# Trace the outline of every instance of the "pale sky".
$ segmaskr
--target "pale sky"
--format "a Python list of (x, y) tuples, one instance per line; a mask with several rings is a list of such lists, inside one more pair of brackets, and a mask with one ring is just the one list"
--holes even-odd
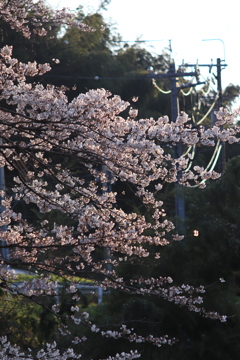
[[(135, 0), (112, 0), (106, 11), (101, 12), (105, 19), (114, 23), (123, 40), (134, 40), (140, 37), (143, 40), (155, 40), (153, 43), (147, 42), (147, 49), (156, 54), (161, 54), (163, 49), (169, 46), (169, 40), (171, 40), (172, 50), (172, 56), (177, 66), (181, 64), (183, 60), (189, 63), (210, 64), (212, 58), (215, 65), (217, 57), (222, 59), (228, 65), (222, 72), (222, 84), (224, 89), (229, 83), (240, 86), (240, 52), (239, 29), (240, 1), (236, 0), (229, 0), (221, 4), (221, 0), (202, 0), (198, 2), (191, 0), (166, 0), (162, 1), (156, 0), (149, 0), (145, 1)], [(54, 8), (68, 7), (73, 10), (79, 5), (83, 5), (86, 13), (96, 10), (101, 0), (48, 0), (48, 3)], [(208, 71), (201, 69), (205, 79), (208, 75)], [(210, 39), (207, 41), (201, 41), (204, 39)]]

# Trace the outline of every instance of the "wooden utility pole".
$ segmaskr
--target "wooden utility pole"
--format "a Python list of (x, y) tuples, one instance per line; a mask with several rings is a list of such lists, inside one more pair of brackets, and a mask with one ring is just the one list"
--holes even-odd
[[(5, 178), (4, 167), (0, 167), (0, 191), (6, 192), (5, 191)], [(9, 249), (5, 247), (2, 247), (1, 252), (2, 256), (5, 260), (8, 259), (9, 259)], [(3, 203), (4, 197), (2, 196), (0, 196), (0, 214), (5, 210), (5, 206), (1, 204)], [(0, 228), (2, 232), (7, 231), (7, 225), (2, 225)], [(0, 241), (1, 246), (2, 246), (6, 245), (5, 241), (1, 240)], [(2, 141), (0, 138), (0, 145)]]
[[(168, 73), (164, 74), (149, 74), (149, 78), (162, 79), (166, 79), (166, 78), (170, 79), (171, 93), (171, 119), (174, 123), (179, 115), (178, 102), (178, 96), (179, 90), (183, 88), (196, 86), (204, 83), (198, 82), (197, 83), (179, 86), (177, 86), (177, 79), (190, 76), (198, 78), (199, 74), (197, 71), (193, 72), (186, 72), (176, 71), (174, 61), (170, 65)], [(181, 177), (181, 171), (178, 171), (177, 176), (177, 182), (175, 185), (175, 204), (176, 226), (177, 232), (183, 234), (185, 233), (185, 210), (184, 195), (182, 185), (178, 184)], [(174, 148), (174, 156), (177, 160), (182, 154), (181, 144), (177, 144)]]

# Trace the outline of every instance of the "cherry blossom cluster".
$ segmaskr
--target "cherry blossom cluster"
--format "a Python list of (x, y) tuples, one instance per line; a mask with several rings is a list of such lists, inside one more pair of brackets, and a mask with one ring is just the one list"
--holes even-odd
[(160, 337), (155, 337), (152, 335), (148, 335), (147, 337), (137, 335), (133, 330), (135, 329), (129, 329), (123, 324), (120, 329), (120, 331), (115, 331), (109, 330), (105, 331), (101, 331), (101, 335), (108, 338), (112, 338), (117, 339), (122, 338), (126, 338), (131, 342), (139, 343), (148, 342), (158, 347), (160, 347), (164, 344), (172, 345), (174, 344), (176, 340), (175, 338), (170, 339), (168, 335), (167, 335)]
[[(6, 336), (0, 337), (0, 353), (1, 359), (6, 360), (29, 360), (33, 359), (46, 360), (51, 360), (55, 359), (59, 360), (76, 359), (80, 359), (82, 355), (76, 355), (73, 349), (69, 349), (62, 354), (56, 347), (56, 343), (50, 344), (46, 344), (46, 349), (41, 349), (43, 350), (38, 351), (36, 357), (31, 354), (30, 348), (27, 354), (21, 351), (19, 346), (14, 345), (13, 347), (8, 341)], [(110, 356), (106, 359), (100, 359), (103, 360), (132, 360), (140, 357), (140, 354), (135, 350), (128, 353), (123, 352), (120, 354), (117, 353), (115, 356)]]
[(130, 353), (127, 353), (123, 352), (119, 354), (115, 354), (117, 355), (113, 357), (111, 356), (110, 356), (105, 360), (130, 360), (138, 358), (141, 356), (137, 351), (137, 350), (133, 351), (130, 351)]
[(63, 353), (61, 355), (60, 351), (56, 348), (57, 344), (55, 342), (52, 344), (46, 344), (46, 349), (39, 350), (36, 357), (32, 356), (30, 348), (28, 354), (25, 353), (21, 351), (20, 347), (19, 347), (15, 345), (11, 345), (8, 341), (6, 336), (4, 336), (0, 338), (0, 353), (1, 359), (6, 360), (30, 360), (36, 358), (37, 359), (48, 360), (56, 359), (60, 360), (75, 359), (80, 359), (82, 355), (76, 355), (73, 350), (74, 349), (68, 349)]
[[(13, 112), (1, 110), (1, 134), (3, 141), (1, 148), (2, 164), (18, 172), (15, 190), (15, 200), (22, 199), (27, 203), (35, 203), (43, 214), (55, 210), (65, 213), (70, 218), (76, 220), (76, 227), (55, 224), (53, 229), (49, 228), (48, 221), (44, 221), (40, 229), (35, 229), (10, 209), (10, 198), (2, 202), (6, 209), (2, 214), (2, 224), (13, 222), (8, 231), (2, 233), (2, 238), (10, 249), (10, 261), (16, 262), (21, 258), (21, 264), (33, 266), (39, 270), (74, 274), (84, 272), (86, 267), (91, 268), (93, 273), (100, 273), (107, 276), (101, 285), (105, 288), (114, 288), (138, 294), (157, 294), (177, 304), (188, 306), (191, 311), (201, 311), (194, 305), (203, 302), (201, 297), (193, 298), (182, 295), (183, 289), (178, 287), (163, 288), (153, 279), (147, 280), (144, 286), (130, 289), (123, 279), (118, 277), (116, 269), (119, 261), (115, 254), (120, 253), (120, 257), (149, 257), (149, 251), (144, 244), (162, 246), (170, 243), (165, 236), (174, 229), (173, 223), (165, 218), (165, 213), (162, 202), (156, 201), (155, 194), (147, 187), (154, 181), (159, 181), (155, 189), (160, 190), (163, 182), (175, 182), (177, 178), (177, 171), (186, 167), (188, 162), (183, 159), (175, 159), (160, 146), (157, 142), (180, 142), (190, 145), (194, 142), (213, 145), (213, 137), (228, 141), (227, 133), (232, 138), (239, 130), (233, 126), (228, 133), (224, 130), (212, 131), (202, 129), (198, 130), (183, 126), (189, 121), (184, 113), (172, 125), (166, 117), (157, 120), (149, 119), (133, 119), (132, 110), (128, 119), (124, 119), (119, 114), (129, 106), (117, 96), (113, 96), (105, 90), (93, 90), (79, 96), (69, 104), (63, 91), (52, 87), (45, 88), (41, 85), (30, 85), (25, 82), (26, 75), (34, 75), (48, 70), (48, 66), (43, 67), (36, 64), (23, 65), (11, 57), (11, 48), (6, 47), (1, 50), (2, 60), (2, 89), (0, 98), (17, 109)], [(136, 189), (134, 194), (151, 213), (152, 220), (148, 222), (145, 216), (134, 213), (127, 214), (118, 206), (117, 193), (104, 191), (104, 185), (108, 182), (113, 183), (119, 179), (124, 182), (132, 183)], [(62, 168), (61, 163), (52, 165), (54, 155), (70, 157), (81, 164), (93, 179), (87, 182), (84, 178), (74, 176), (70, 169)], [(98, 245), (109, 249), (109, 259), (98, 262), (93, 262), (92, 254)], [(41, 255), (60, 248), (72, 250), (72, 254), (65, 258), (59, 257), (40, 259)], [(23, 283), (18, 293), (28, 296), (36, 295), (36, 288), (40, 285), (34, 282)], [(111, 175), (110, 180), (102, 170), (98, 170), (94, 164), (105, 166)], [(42, 293), (50, 293), (52, 289), (47, 281), (46, 289), (41, 285)], [(202, 168), (194, 169), (203, 178), (207, 177)], [(150, 236), (144, 233), (150, 228), (155, 232)], [(73, 316), (74, 324), (80, 324), (80, 320)], [(208, 178), (215, 177), (215, 173), (208, 173)], [(179, 236), (173, 235), (172, 240), (180, 240)], [(218, 314), (212, 313), (208, 316), (218, 318)], [(106, 267), (107, 261), (111, 266), (111, 271)], [(12, 140), (21, 137), (20, 141)], [(136, 337), (139, 342), (143, 338)]]
[[(70, 316), (65, 316), (64, 320), (71, 321), (77, 326), (84, 326), (101, 336), (117, 339), (122, 338), (135, 343), (148, 342), (159, 347), (163, 344), (171, 345), (176, 341), (167, 336), (157, 337), (151, 335), (144, 337), (123, 325), (117, 330), (103, 330), (89, 319), (88, 313), (79, 311), (78, 286), (83, 276), (92, 280), (103, 289), (117, 289), (129, 294), (158, 296), (209, 318), (226, 322), (226, 316), (202, 308), (204, 288), (186, 284), (176, 285), (171, 277), (147, 278), (144, 274), (137, 279), (127, 279), (119, 275), (118, 265), (137, 263), (147, 259), (159, 261), (161, 248), (174, 241), (183, 240), (183, 234), (176, 234), (174, 224), (167, 218), (163, 203), (158, 196), (165, 183), (179, 183), (183, 185), (200, 184), (202, 180), (216, 179), (221, 175), (197, 166), (191, 171), (185, 171), (191, 158), (183, 156), (176, 158), (173, 146), (214, 146), (217, 141), (232, 143), (238, 142), (239, 128), (234, 124), (238, 112), (231, 113), (222, 108), (216, 113), (217, 119), (216, 126), (209, 128), (193, 126), (187, 114), (181, 113), (173, 123), (165, 116), (158, 119), (137, 119), (138, 112), (119, 97), (104, 89), (91, 90), (84, 94), (80, 94), (70, 102), (63, 88), (27, 82), (27, 78), (43, 74), (51, 69), (49, 64), (23, 63), (12, 57), (12, 47), (7, 45), (0, 50), (0, 165), (12, 172), (15, 185), (11, 190), (11, 197), (2, 190), (0, 194), (2, 208), (0, 222), (1, 249), (8, 249), (9, 256), (0, 255), (0, 280), (4, 291), (15, 296), (23, 296), (44, 306), (40, 299), (48, 295), (57, 299), (61, 282), (51, 280), (51, 273), (69, 282), (65, 290), (74, 302)], [(45, 35), (51, 26), (76, 26), (83, 30), (93, 31), (83, 24), (76, 22), (73, 15), (64, 9), (51, 14), (42, 1), (3, 0), (0, 4), (0, 17), (14, 29), (21, 32), (27, 37), (31, 36), (30, 23), (37, 35)], [(27, 204), (35, 204), (43, 220), (36, 226), (25, 220), (21, 213), (16, 213), (12, 208), (12, 201), (23, 201)], [(38, 352), (36, 359), (77, 359), (81, 357), (70, 348), (61, 354), (55, 344), (46, 344), (46, 349)], [(2, 337), (0, 351), (0, 357), (7, 360), (32, 359), (31, 353), (26, 355)], [(124, 191), (115, 186), (120, 182), (131, 189), (132, 200), (139, 204), (139, 211), (125, 210), (121, 204), (128, 199)], [(17, 282), (16, 274), (10, 269), (14, 266), (41, 274), (30, 281)], [(71, 336), (70, 330), (59, 314), (60, 305), (56, 302), (49, 310), (58, 318), (61, 335)], [(136, 351), (114, 355), (107, 360), (129, 360), (140, 357)], [(60, 214), (65, 220), (59, 224), (58, 218), (53, 225), (47, 216), (52, 212)], [(103, 256), (96, 260), (93, 253), (101, 247)], [(75, 345), (88, 339), (75, 337), (71, 343)], [(129, 115), (125, 117), (121, 114), (127, 111)]]
[(68, 11), (68, 9), (64, 8), (61, 10), (57, 10), (54, 12), (47, 8), (43, 0), (33, 1), (35, 0), (3, 0), (0, 4), (0, 18), (9, 24), (11, 28), (17, 31), (22, 33), (26, 38), (30, 38), (31, 34), (31, 28), (33, 28), (32, 32), (40, 36), (45, 36), (52, 26), (60, 26), (64, 25), (69, 26), (75, 26), (84, 31), (95, 31), (87, 25), (80, 22), (75, 19), (75, 14)]

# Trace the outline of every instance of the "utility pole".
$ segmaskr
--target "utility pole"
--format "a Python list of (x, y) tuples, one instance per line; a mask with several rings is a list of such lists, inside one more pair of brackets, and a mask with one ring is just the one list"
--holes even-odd
[[(4, 191), (5, 193), (5, 178), (4, 167), (0, 167), (0, 191)], [(1, 253), (3, 258), (6, 260), (9, 259), (9, 249), (5, 247), (3, 247), (2, 248)], [(5, 210), (5, 206), (3, 205), (2, 204), (2, 200), (3, 202), (4, 198), (3, 196), (0, 196), (0, 214)], [(0, 228), (2, 232), (8, 231), (7, 230), (7, 225), (2, 225)], [(3, 246), (5, 245), (5, 241), (1, 240), (0, 239), (0, 244)], [(2, 139), (0, 139), (0, 146), (2, 142)]]
[[(218, 110), (222, 105), (222, 95), (221, 72), (222, 68), (228, 66), (225, 64), (221, 64), (221, 60), (218, 58), (216, 64), (186, 64), (182, 66), (187, 67), (194, 67), (196, 72), (183, 72), (175, 70), (175, 64), (173, 61), (170, 65), (169, 72), (165, 74), (157, 74), (149, 73), (148, 77), (156, 79), (170, 79), (171, 89), (171, 118), (174, 123), (179, 115), (178, 102), (178, 96), (179, 90), (185, 88), (194, 87), (201, 84), (205, 84), (205, 82), (199, 82), (187, 84), (188, 85), (177, 86), (177, 78), (181, 78), (189, 76), (194, 77), (198, 80), (199, 73), (195, 68), (204, 67), (208, 67), (210, 73), (212, 68), (213, 67), (217, 67), (217, 76), (215, 76), (217, 80), (218, 94)], [(183, 189), (179, 182), (181, 175), (180, 170), (177, 175), (177, 182), (175, 185), (175, 197), (176, 219), (177, 217), (176, 225), (177, 231), (184, 234), (185, 230), (184, 224), (185, 222), (185, 209)], [(174, 154), (175, 158), (179, 158), (182, 154), (181, 144), (177, 144), (174, 149)], [(224, 144), (222, 144), (222, 156), (220, 165), (221, 169), (224, 169), (225, 163), (225, 153)]]
[(221, 63), (221, 59), (219, 58), (217, 58), (217, 65), (216, 63), (217, 69), (217, 77), (216, 75), (217, 81), (218, 97), (218, 109), (219, 109), (223, 106), (222, 91), (221, 74), (221, 67), (222, 67)]
[[(218, 97), (219, 95), (218, 100), (217, 109), (219, 110), (223, 105), (222, 87), (221, 78), (221, 69), (222, 71), (221, 59), (219, 58), (217, 58), (217, 75), (216, 77), (217, 81)], [(226, 147), (224, 142), (221, 142), (222, 149), (221, 150), (221, 154), (219, 160), (219, 172), (223, 173), (224, 170), (226, 165)], [(221, 125), (221, 129), (223, 128)]]
[[(171, 118), (174, 123), (179, 115), (178, 102), (178, 94), (180, 89), (187, 88), (199, 85), (204, 83), (197, 81), (196, 83), (187, 85), (177, 86), (177, 79), (189, 76), (198, 78), (199, 74), (199, 71), (191, 72), (186, 72), (176, 71), (174, 61), (170, 65), (169, 72), (165, 74), (149, 74), (149, 78), (162, 79), (166, 78), (170, 79), (171, 93)], [(179, 184), (179, 180), (181, 179), (181, 171), (177, 171), (177, 182), (175, 185), (175, 204), (176, 224), (176, 228), (179, 233), (184, 234), (185, 232), (185, 208), (184, 195), (182, 185)], [(174, 155), (175, 159), (179, 158), (182, 154), (181, 144), (177, 144), (174, 148)]]
[[(217, 71), (217, 75), (214, 75), (217, 81), (217, 89), (218, 93), (217, 110), (219, 110), (223, 105), (222, 82), (221, 79), (221, 70), (228, 66), (225, 63), (225, 50), (224, 52), (224, 62), (222, 65), (222, 60), (219, 58), (217, 58), (216, 64), (198, 64), (198, 67), (207, 67), (209, 68), (209, 72), (211, 72), (212, 68), (212, 67), (216, 67)], [(225, 144), (224, 142), (221, 142), (222, 149), (218, 164), (218, 171), (222, 173), (224, 170), (226, 165)], [(185, 66), (191, 67), (196, 65), (190, 64), (186, 64)], [(216, 119), (215, 115), (213, 115), (213, 119), (215, 120)], [(211, 39), (214, 40), (218, 40), (223, 41), (220, 39)]]
[[(177, 173), (177, 182), (175, 185), (175, 208), (176, 224), (176, 228), (178, 232), (185, 233), (185, 205), (183, 189), (179, 182), (181, 177), (181, 173), (179, 170)], [(177, 87), (177, 79), (174, 75), (176, 71), (174, 61), (170, 65), (169, 74), (171, 74), (170, 80), (171, 90), (171, 119), (174, 123), (179, 115), (179, 111), (178, 94), (179, 90)], [(174, 148), (174, 155), (175, 159), (179, 158), (182, 154), (182, 147), (180, 143), (177, 143)]]

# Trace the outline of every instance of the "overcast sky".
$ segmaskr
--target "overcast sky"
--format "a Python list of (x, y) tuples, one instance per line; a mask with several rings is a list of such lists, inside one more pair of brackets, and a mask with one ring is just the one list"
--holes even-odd
[[(172, 48), (172, 56), (178, 66), (184, 61), (189, 63), (210, 64), (211, 58), (215, 64), (217, 58), (221, 58), (228, 65), (222, 72), (222, 83), (224, 87), (231, 83), (235, 85), (240, 85), (240, 72), (239, 68), (240, 60), (239, 22), (240, 8), (240, 1), (234, 0), (229, 0), (223, 3), (215, 0), (202, 0), (198, 2), (191, 0), (174, 0), (170, 1), (150, 0), (145, 1), (135, 0), (112, 0), (106, 11), (101, 12), (107, 21), (115, 22), (118, 31), (124, 40), (134, 40), (140, 37), (143, 40), (156, 40), (152, 42), (147, 42), (147, 49), (152, 52), (160, 54), (164, 48), (168, 47), (170, 39)], [(48, 3), (54, 8), (68, 7), (75, 10), (78, 5), (83, 5), (86, 12), (97, 10), (100, 0), (48, 0)], [(204, 77), (208, 76), (205, 68)], [(207, 41), (201, 41), (204, 39), (210, 39)]]

